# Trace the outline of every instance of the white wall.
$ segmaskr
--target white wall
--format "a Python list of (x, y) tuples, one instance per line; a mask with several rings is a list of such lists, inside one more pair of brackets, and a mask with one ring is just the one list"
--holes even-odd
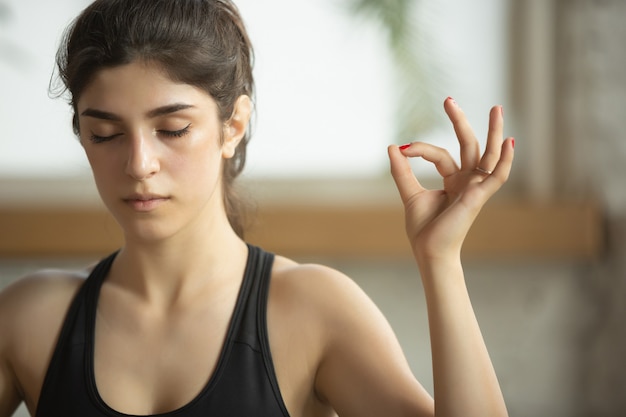
[[(68, 107), (62, 100), (51, 100), (48, 96), (48, 86), (54, 65), (54, 57), (57, 45), (64, 28), (77, 13), (88, 3), (84, 0), (63, 0), (55, 1), (29, 0), (4, 0), (11, 12), (10, 18), (0, 29), (0, 43), (3, 47), (0, 58), (0, 124), (2, 128), (0, 136), (0, 176), (63, 176), (87, 172), (88, 166), (71, 131)], [(17, 56), (7, 56), (6, 50), (19, 51)]]

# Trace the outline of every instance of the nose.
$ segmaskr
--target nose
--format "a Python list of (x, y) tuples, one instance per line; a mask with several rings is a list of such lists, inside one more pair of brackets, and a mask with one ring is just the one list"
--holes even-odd
[(152, 138), (148, 135), (139, 132), (129, 137), (129, 142), (128, 157), (126, 165), (126, 174), (139, 181), (150, 178), (160, 170), (160, 165), (157, 147)]

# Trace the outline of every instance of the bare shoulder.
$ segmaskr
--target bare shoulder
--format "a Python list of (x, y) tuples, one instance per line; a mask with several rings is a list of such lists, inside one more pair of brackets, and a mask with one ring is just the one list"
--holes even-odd
[(346, 336), (346, 330), (350, 331), (377, 323), (384, 328), (389, 328), (386, 319), (371, 299), (358, 285), (352, 278), (337, 270), (323, 265), (315, 264), (300, 264), (283, 257), (277, 257), (274, 268), (270, 298), (274, 308), (282, 308), (281, 314), (286, 314), (301, 322), (306, 322), (310, 331), (312, 326), (317, 325), (320, 332), (317, 336), (329, 343)]
[[(338, 301), (346, 302), (350, 301), (370, 303), (369, 298), (353, 280), (338, 270), (319, 264), (301, 264), (287, 258), (276, 256), (272, 279), (273, 290), (277, 291), (279, 295), (291, 298), (309, 307), (315, 305), (320, 309), (334, 309)], [(319, 309), (316, 313), (320, 313)]]
[(88, 269), (80, 271), (42, 270), (25, 276), (10, 284), (0, 292), (0, 322), (4, 325), (12, 321), (38, 317), (43, 318), (59, 308), (65, 309), (78, 288), (88, 275)]
[[(3, 370), (0, 380), (0, 386), (4, 386), (1, 400), (11, 404), (17, 397), (26, 402), (29, 409), (33, 412), (55, 344), (68, 308), (77, 291), (88, 275), (89, 270), (79, 271), (42, 270), (24, 277), (12, 283), (0, 292), (0, 335), (0, 364)], [(16, 386), (16, 391), (12, 394), (6, 394), (6, 386)]]
[(23, 277), (9, 285), (0, 292), (0, 331), (9, 336), (3, 342), (9, 343), (13, 349), (19, 350), (21, 343), (26, 343), (25, 338), (40, 337), (45, 338), (52, 332), (56, 333), (77, 290), (88, 275), (88, 270), (80, 271), (42, 270)]
[(294, 285), (300, 285), (318, 287), (322, 287), (328, 285), (344, 287), (348, 290), (355, 290), (360, 291), (354, 281), (343, 273), (333, 268), (324, 265), (312, 263), (299, 263), (291, 259), (281, 256), (276, 256), (273, 271), (273, 280), (278, 280), (282, 283)]

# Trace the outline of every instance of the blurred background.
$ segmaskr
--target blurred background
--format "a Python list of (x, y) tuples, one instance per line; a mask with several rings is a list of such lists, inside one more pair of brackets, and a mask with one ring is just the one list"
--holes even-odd
[[(401, 207), (388, 171), (386, 145), (417, 140), (431, 141), (456, 153), (456, 140), (441, 108), (444, 98), (452, 95), (467, 113), (482, 144), (486, 133), (488, 111), (493, 104), (505, 107), (506, 134), (516, 138), (516, 164), (508, 184), (486, 207), (469, 235), (464, 253), (468, 286), (512, 417), (626, 416), (626, 198), (626, 143), (622, 129), (626, 99), (626, 2), (617, 0), (241, 0), (237, 1), (249, 30), (256, 52), (257, 108), (249, 161), (242, 183), (253, 204), (252, 242), (303, 261), (324, 263), (339, 269), (356, 280), (383, 310), (397, 333), (416, 376), (432, 393), (432, 381), (426, 313), (419, 276), (403, 236)], [(100, 205), (86, 161), (70, 127), (71, 114), (63, 98), (50, 99), (47, 88), (54, 79), (54, 54), (64, 28), (89, 0), (0, 0), (0, 286), (42, 267), (78, 268), (93, 262), (121, 244), (119, 231)], [(438, 186), (435, 170), (419, 160), (414, 162), (415, 172), (425, 185)]]

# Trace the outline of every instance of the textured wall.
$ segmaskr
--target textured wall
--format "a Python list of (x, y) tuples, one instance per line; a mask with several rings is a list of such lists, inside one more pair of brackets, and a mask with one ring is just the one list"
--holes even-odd
[(562, 0), (557, 2), (556, 70), (557, 90), (557, 132), (558, 146), (563, 155), (560, 159), (559, 188), (565, 195), (586, 196), (592, 195), (603, 201), (607, 211), (607, 228), (609, 235), (609, 250), (604, 259), (590, 269), (586, 283), (586, 294), (596, 307), (596, 322), (583, 344), (587, 350), (582, 367), (585, 373), (584, 405), (587, 415), (600, 416), (626, 415), (626, 362), (623, 358), (626, 347), (626, 195), (626, 135), (624, 129), (626, 113), (626, 27), (623, 22), (626, 18), (626, 3), (622, 0)]
[(613, 215), (620, 216), (626, 211), (626, 188), (623, 183), (626, 176), (626, 145), (624, 127), (626, 112), (626, 27), (623, 23), (626, 16), (626, 3), (622, 0), (562, 0), (557, 2), (556, 42), (557, 48), (555, 57), (557, 93), (556, 115), (558, 148), (564, 155), (560, 160), (559, 182), (563, 187), (559, 189), (569, 194), (590, 193), (601, 197)]

